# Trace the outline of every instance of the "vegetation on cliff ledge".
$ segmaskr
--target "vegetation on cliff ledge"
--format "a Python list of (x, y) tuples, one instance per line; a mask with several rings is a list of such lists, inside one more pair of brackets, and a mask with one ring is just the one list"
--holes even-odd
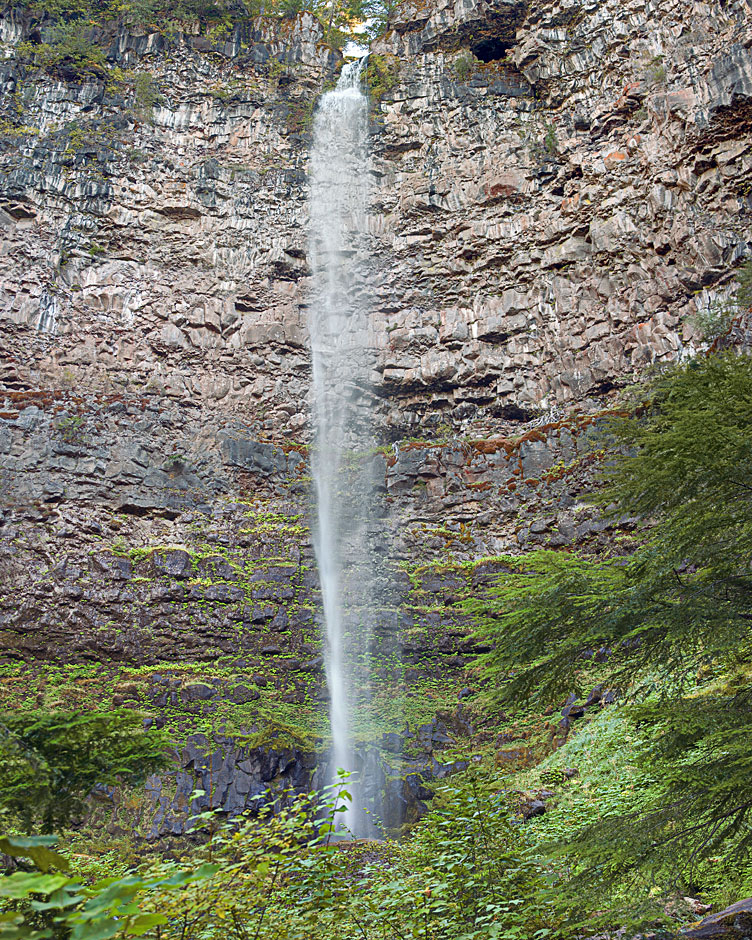
[(107, 53), (113, 29), (119, 28), (160, 33), (166, 37), (183, 32), (192, 34), (198, 31), (215, 43), (230, 39), (237, 27), (246, 28), (257, 22), (290, 21), (305, 12), (311, 13), (321, 24), (325, 43), (341, 50), (349, 39), (380, 34), (387, 26), (389, 15), (395, 5), (391, 0), (103, 0), (27, 0), (16, 5), (25, 9), (32, 22), (31, 37), (16, 46), (16, 54), (20, 60), (71, 81), (108, 77)]

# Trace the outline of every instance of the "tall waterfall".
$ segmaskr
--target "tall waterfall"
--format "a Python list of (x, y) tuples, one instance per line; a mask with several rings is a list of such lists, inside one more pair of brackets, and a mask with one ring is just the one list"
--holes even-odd
[[(365, 456), (372, 445), (370, 433), (369, 378), (371, 368), (366, 340), (368, 308), (367, 286), (366, 211), (368, 188), (367, 101), (360, 88), (364, 59), (344, 66), (336, 88), (321, 97), (314, 119), (311, 169), (309, 255), (314, 278), (309, 320), (312, 354), (315, 443), (312, 463), (318, 513), (315, 548), (321, 584), (326, 633), (326, 672), (329, 692), (332, 741), (332, 777), (338, 768), (353, 772), (355, 768), (352, 734), (353, 703), (367, 690), (367, 679), (373, 567), (369, 559), (368, 540), (372, 486)], [(345, 818), (346, 826), (357, 836), (371, 831), (362, 809), (365, 794), (356, 774), (348, 786), (354, 798)]]

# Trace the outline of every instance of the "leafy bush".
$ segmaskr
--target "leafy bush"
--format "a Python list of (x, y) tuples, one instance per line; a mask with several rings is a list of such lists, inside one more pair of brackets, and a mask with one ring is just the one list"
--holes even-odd
[(366, 68), (366, 84), (372, 99), (378, 101), (394, 87), (399, 80), (399, 62), (394, 56), (388, 55), (371, 54), (368, 58)]
[(549, 155), (555, 155), (558, 151), (559, 145), (555, 126), (552, 124), (545, 124), (546, 132), (544, 139), (544, 148)]
[(54, 75), (72, 81), (83, 81), (89, 78), (105, 78), (107, 74), (107, 63), (104, 50), (87, 38), (88, 27), (80, 20), (60, 24), (53, 30), (50, 42), (35, 43), (31, 42), (18, 43), (16, 53), (21, 60), (42, 68)]
[(542, 899), (544, 876), (495, 781), (443, 788), (436, 797), (440, 804), (406, 845), (332, 842), (335, 822), (349, 796), (342, 784), (327, 790), (323, 806), (319, 793), (302, 796), (276, 814), (262, 798), (258, 816), (221, 824), (211, 813), (196, 819), (197, 825), (205, 827), (208, 837), (182, 868), (170, 860), (159, 860), (126, 877), (104, 880), (87, 887), (68, 872), (68, 862), (50, 851), (49, 840), (13, 847), (15, 854), (30, 857), (42, 871), (0, 876), (0, 896), (8, 909), (3, 940), (38, 940), (47, 935), (34, 929), (40, 914), (78, 940), (139, 936), (160, 940), (244, 940), (263, 936), (265, 940), (308, 940), (312, 937), (346, 940), (356, 937), (404, 940), (487, 940), (491, 938), (545, 938), (556, 924), (550, 907)]
[(147, 72), (137, 72), (133, 78), (134, 100), (134, 107), (137, 114), (143, 119), (150, 119), (153, 107), (158, 104), (163, 100), (153, 76)]
[(688, 318), (689, 322), (699, 331), (703, 339), (708, 343), (712, 343), (727, 335), (741, 316), (752, 308), (752, 261), (747, 261), (739, 270), (736, 277), (737, 287), (730, 300), (715, 302), (707, 308), (699, 310)]
[(466, 51), (457, 57), (454, 62), (453, 67), (455, 75), (459, 81), (466, 81), (475, 69), (478, 61), (471, 53)]
[(737, 275), (738, 288), (736, 294), (736, 300), (738, 305), (746, 310), (752, 307), (752, 260), (748, 260), (740, 269)]

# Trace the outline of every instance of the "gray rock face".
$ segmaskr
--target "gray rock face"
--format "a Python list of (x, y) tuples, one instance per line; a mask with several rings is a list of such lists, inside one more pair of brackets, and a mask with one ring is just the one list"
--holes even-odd
[(710, 915), (702, 920), (695, 926), (682, 932), (681, 936), (698, 940), (733, 940), (733, 938), (741, 938), (748, 937), (752, 931), (752, 899), (748, 898), (738, 902), (718, 913)]

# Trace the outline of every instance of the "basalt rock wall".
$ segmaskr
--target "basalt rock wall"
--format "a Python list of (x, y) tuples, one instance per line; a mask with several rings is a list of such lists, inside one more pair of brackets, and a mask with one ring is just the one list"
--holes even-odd
[[(82, 75), (34, 67), (23, 48), (34, 28), (27, 11), (8, 8), (0, 20), (0, 325), (3, 355), (0, 364), (0, 630), (6, 667), (5, 701), (84, 707), (101, 702), (143, 708), (188, 748), (192, 741), (225, 782), (213, 805), (243, 806), (261, 785), (308, 787), (326, 689), (321, 668), (319, 595), (310, 539), (307, 170), (313, 107), (340, 63), (313, 16), (242, 24), (219, 39), (196, 26), (173, 35), (112, 24), (91, 33), (107, 54), (107, 69)], [(464, 668), (476, 653), (460, 603), (498, 570), (480, 558), (539, 545), (596, 547), (609, 538), (609, 525), (581, 500), (603, 447), (594, 437), (617, 389), (649, 366), (692, 354), (704, 341), (697, 324), (729, 308), (735, 270), (752, 247), (752, 10), (746, 0), (706, 3), (593, 0), (583, 3), (458, 2), (401, 5), (372, 55), (370, 249), (372, 386), (362, 400), (375, 413), (381, 448), (352, 458), (367, 463), (381, 502), (379, 529), (391, 533), (374, 652), (386, 702), (399, 690), (412, 734), (438, 711), (453, 721)], [(178, 779), (152, 782), (148, 834), (182, 831), (192, 788), (206, 768), (183, 754)], [(430, 748), (403, 767), (389, 765), (390, 741), (375, 737), (385, 787), (402, 810), (422, 799), (416, 768), (430, 772)], [(456, 698), (451, 707), (426, 684), (438, 673)], [(402, 732), (405, 721), (383, 704), (380, 723)], [(245, 764), (273, 751), (276, 760), (250, 772)]]
[[(402, 6), (376, 51), (390, 75), (373, 107), (372, 209), (374, 389), (385, 435), (395, 440), (427, 424), (482, 428), (498, 415), (526, 416), (597, 397), (651, 364), (690, 352), (698, 339), (691, 316), (728, 299), (730, 276), (750, 242), (750, 96), (752, 89), (748, 3), (510, 2)], [(112, 35), (107, 48), (112, 64), (151, 76), (150, 95), (103, 79), (75, 84), (32, 70), (13, 56), (14, 43), (25, 38), (23, 16), (6, 10), (2, 205), (4, 212), (2, 311), (8, 357), (7, 387), (143, 388), (224, 414), (235, 413), (275, 434), (306, 438), (308, 425), (306, 167), (312, 108), (337, 63), (312, 16), (213, 43), (206, 36)]]

